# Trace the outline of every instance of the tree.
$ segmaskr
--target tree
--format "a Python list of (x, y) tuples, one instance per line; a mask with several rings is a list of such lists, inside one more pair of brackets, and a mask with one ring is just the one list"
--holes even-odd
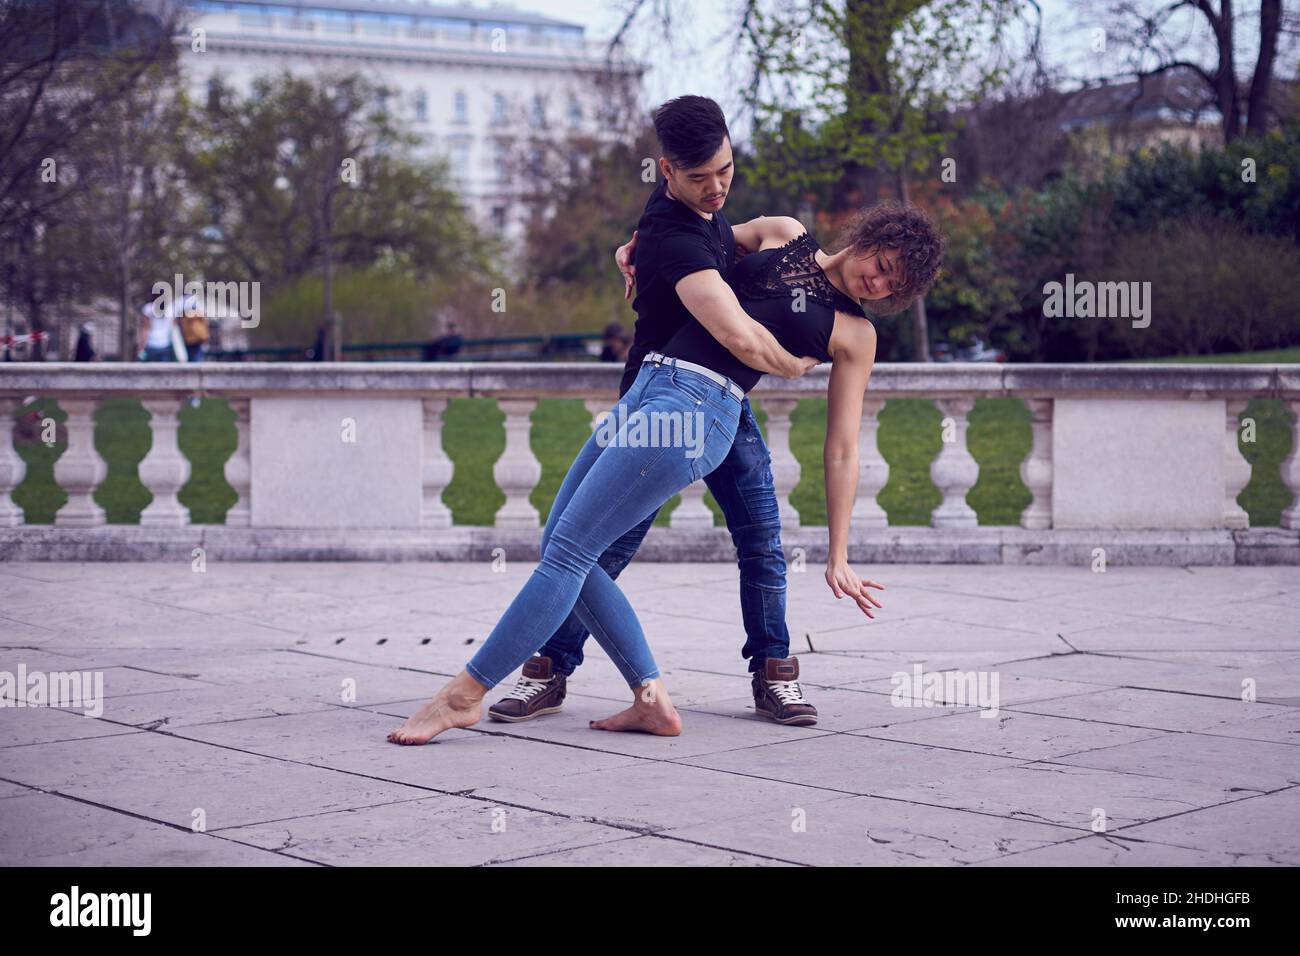
[(88, 217), (83, 210), (87, 199), (138, 168), (127, 157), (104, 163), (105, 146), (120, 141), (123, 120), (174, 73), (175, 57), (172, 36), (179, 18), (179, 5), (158, 1), (147, 6), (125, 0), (44, 0), (38, 3), (6, 3), (0, 7), (0, 114), (6, 119), (0, 129), (0, 230), (8, 262), (2, 281), (8, 298), (20, 304), (34, 330), (45, 330), (49, 305), (94, 290), (94, 259), (84, 226), (103, 221), (103, 209)]
[[(776, 178), (811, 199), (821, 189), (831, 186), (831, 208), (837, 211), (877, 200), (880, 180), (887, 177), (901, 201), (909, 201), (908, 176), (935, 164), (955, 132), (939, 119), (955, 105), (977, 99), (995, 84), (1005, 68), (986, 64), (986, 50), (1000, 43), (1016, 5), (984, 0), (847, 0), (842, 4), (821, 0), (803, 0), (794, 9), (769, 10), (761, 0), (747, 0), (744, 23), (755, 71), (746, 91), (760, 141), (768, 148), (761, 154), (757, 178)], [(927, 321), (923, 297), (912, 304), (918, 360), (929, 361)]]
[[(325, 276), (325, 321), (335, 322), (331, 278), (336, 268), (363, 268), (377, 264), (410, 271), (417, 279), (436, 271), (485, 270), (490, 264), (492, 249), (476, 231), (458, 197), (446, 185), (446, 171), (440, 162), (421, 160), (414, 155), (415, 138), (399, 131), (382, 105), (383, 90), (357, 74), (310, 80), (286, 74), (255, 80), (251, 94), (243, 99), (219, 84), (213, 88), (207, 111), (191, 113), (185, 139), (193, 145), (185, 160), (188, 179), (197, 196), (195, 257), (215, 276), (264, 283), (263, 297), (319, 268)], [(337, 359), (343, 338), (336, 327), (333, 341)]]
[[(1237, 57), (1242, 21), (1231, 0), (1172, 0), (1153, 9), (1144, 9), (1127, 0), (1112, 0), (1108, 8), (1108, 20), (1117, 36), (1128, 45), (1136, 67), (1124, 75), (1134, 76), (1140, 81), (1176, 68), (1190, 69), (1205, 83), (1209, 99), (1219, 110), (1225, 145), (1243, 134), (1262, 135), (1273, 120), (1271, 102), (1273, 74), (1277, 58), (1279, 38), (1284, 32), (1281, 0), (1260, 0), (1257, 13), (1257, 47), (1248, 85), (1244, 92), (1238, 74)], [(1198, 19), (1209, 27), (1214, 65), (1198, 62), (1185, 49)], [(1243, 125), (1243, 98), (1246, 118)]]

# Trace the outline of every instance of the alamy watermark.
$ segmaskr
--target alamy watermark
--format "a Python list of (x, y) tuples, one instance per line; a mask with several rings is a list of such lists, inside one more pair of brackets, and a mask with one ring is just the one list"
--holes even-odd
[(625, 403), (620, 404), (595, 427), (599, 447), (685, 447), (687, 458), (697, 458), (703, 453), (706, 433), (704, 412), (656, 411), (647, 413), (641, 410), (629, 411)]
[(1151, 283), (1134, 281), (1098, 282), (1083, 280), (1076, 282), (1073, 273), (1067, 273), (1064, 284), (1054, 281), (1047, 282), (1042, 289), (1044, 297), (1043, 316), (1049, 318), (1132, 318), (1132, 328), (1146, 328), (1150, 325)]
[(98, 718), (103, 714), (103, 671), (55, 672), (28, 671), (25, 664), (19, 663), (17, 673), (0, 670), (0, 707), (30, 707), (45, 706), (85, 710), (84, 716)]
[(171, 284), (161, 281), (153, 283), (154, 307), (161, 314), (178, 316), (181, 308), (189, 310), (200, 305), (203, 314), (209, 318), (239, 315), (241, 328), (256, 328), (260, 323), (260, 281), (225, 282), (192, 280), (185, 283), (182, 273), (176, 273)]
[(892, 675), (891, 705), (901, 707), (975, 706), (981, 707), (980, 717), (996, 717), (999, 710), (999, 674), (995, 671), (938, 671), (924, 672), (920, 664), (914, 664), (911, 673), (899, 671)]

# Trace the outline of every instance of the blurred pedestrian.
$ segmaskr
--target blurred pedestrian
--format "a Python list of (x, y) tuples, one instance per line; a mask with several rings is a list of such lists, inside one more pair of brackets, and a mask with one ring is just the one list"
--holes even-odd
[(463, 345), (463, 338), (456, 323), (452, 321), (448, 321), (445, 326), (445, 334), (432, 340), (423, 347), (422, 361), (435, 361), (448, 358), (457, 354)]
[(176, 361), (172, 337), (174, 322), (170, 309), (161, 308), (156, 302), (149, 302), (142, 309), (142, 333), (143, 347), (139, 357), (146, 362), (163, 362)]
[(210, 335), (207, 319), (198, 296), (191, 296), (186, 298), (180, 319), (182, 336), (189, 362), (200, 362), (204, 359)]
[(627, 353), (626, 332), (622, 324), (618, 322), (611, 322), (604, 329), (600, 362), (625, 362)]
[(92, 334), (93, 328), (92, 323), (86, 322), (81, 325), (75, 348), (74, 362), (90, 362), (95, 360), (96, 354), (92, 342)]

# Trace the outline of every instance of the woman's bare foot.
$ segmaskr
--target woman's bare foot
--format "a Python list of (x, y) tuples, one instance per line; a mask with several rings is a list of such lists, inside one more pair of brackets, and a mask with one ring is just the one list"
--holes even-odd
[(671, 702), (661, 679), (657, 678), (637, 692), (632, 706), (610, 717), (589, 722), (590, 729), (626, 732), (641, 732), (664, 736), (676, 736), (681, 733), (682, 722)]
[(408, 745), (423, 744), (448, 729), (468, 727), (478, 722), (483, 714), (481, 704), (487, 689), (463, 671), (458, 676), (440, 690), (400, 727), (390, 733), (387, 738), (391, 742)]

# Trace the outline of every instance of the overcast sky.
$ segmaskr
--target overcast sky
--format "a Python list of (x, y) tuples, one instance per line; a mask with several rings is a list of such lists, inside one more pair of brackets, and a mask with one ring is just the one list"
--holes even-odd
[[(745, 75), (745, 64), (728, 62), (741, 0), (671, 0), (674, 9), (689, 18), (675, 25), (671, 44), (666, 42), (663, 30), (653, 28), (644, 14), (629, 38), (631, 49), (649, 68), (644, 80), (644, 94), (647, 108), (679, 94), (697, 93), (714, 97), (731, 117), (740, 107), (739, 87)], [(1075, 82), (1115, 73), (1126, 67), (1125, 51), (1114, 44), (1100, 57), (1091, 50), (1093, 30), (1101, 24), (1097, 0), (1039, 0), (1044, 16), (1044, 46), (1048, 65)], [(621, 22), (629, 0), (517, 0), (503, 5), (548, 15), (586, 26), (589, 39), (608, 40)], [(1188, 12), (1177, 26), (1184, 43), (1181, 53), (1205, 65), (1212, 62), (1208, 25), (1200, 15)], [(1252, 23), (1242, 20), (1237, 29), (1247, 48), (1239, 48), (1239, 58), (1247, 70), (1254, 63), (1254, 50), (1248, 48)], [(1279, 56), (1277, 77), (1295, 70), (1295, 56)], [(473, 6), (489, 7), (487, 0), (476, 0)], [(647, 10), (653, 7), (655, 0), (645, 0)], [(1140, 3), (1157, 4), (1157, 0), (1136, 0)]]
[[(743, 79), (745, 64), (731, 64), (725, 54), (731, 49), (740, 0), (674, 0), (674, 8), (690, 18), (676, 24), (670, 45), (665, 42), (663, 31), (653, 30), (644, 13), (630, 39), (633, 52), (650, 67), (643, 83), (648, 106), (683, 93), (697, 93), (714, 97), (730, 115), (740, 103), (736, 90)], [(1041, 0), (1046, 27), (1044, 35), (1048, 56), (1057, 61), (1078, 62), (1097, 58), (1076, 56), (1077, 51), (1087, 51), (1092, 24), (1088, 13), (1097, 6), (1087, 0)], [(518, 0), (507, 5), (582, 24), (591, 39), (608, 40), (621, 22), (627, 5), (623, 0)], [(481, 0), (474, 6), (488, 6)], [(645, 0), (648, 9), (654, 0)]]

